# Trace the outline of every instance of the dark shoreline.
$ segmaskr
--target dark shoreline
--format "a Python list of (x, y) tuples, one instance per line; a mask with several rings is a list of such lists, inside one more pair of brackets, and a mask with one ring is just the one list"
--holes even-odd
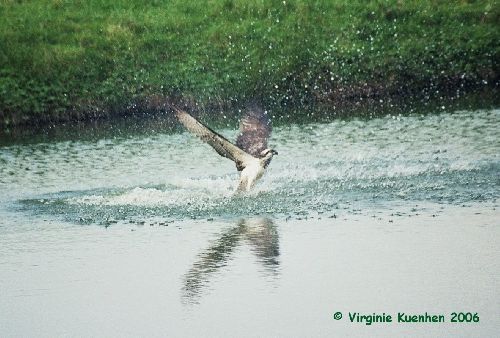
[[(274, 112), (278, 118), (291, 118), (291, 115), (306, 111), (318, 111), (331, 116), (376, 116), (382, 111), (392, 107), (402, 113), (411, 112), (417, 107), (444, 101), (448, 105), (456, 101), (460, 101), (464, 98), (476, 96), (484, 97), (486, 101), (485, 105), (491, 107), (500, 105), (500, 82), (496, 81), (493, 85), (470, 85), (466, 86), (462, 84), (424, 88), (417, 90), (412, 90), (406, 85), (399, 88), (385, 89), (381, 87), (373, 87), (365, 85), (335, 88), (327, 93), (293, 105), (280, 105), (268, 99), (257, 99), (261, 105)], [(217, 114), (230, 115), (235, 114), (246, 106), (247, 102), (217, 100), (207, 103), (201, 103), (190, 97), (174, 96), (152, 95), (134, 101), (111, 107), (100, 106), (96, 104), (92, 106), (75, 108), (56, 114), (37, 114), (22, 116), (11, 115), (7, 117), (0, 114), (0, 130), (25, 127), (36, 128), (71, 123), (118, 119), (134, 116), (161, 116), (169, 113), (171, 104), (182, 107), (196, 115), (205, 115), (216, 118)], [(479, 101), (472, 106), (480, 106)]]

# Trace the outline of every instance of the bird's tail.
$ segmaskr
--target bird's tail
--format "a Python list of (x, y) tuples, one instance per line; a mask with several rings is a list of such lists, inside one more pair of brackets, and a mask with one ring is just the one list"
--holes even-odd
[(235, 194), (235, 195), (239, 195), (247, 191), (248, 179), (247, 177), (244, 177), (243, 174), (241, 178), (240, 176), (240, 180), (236, 189)]

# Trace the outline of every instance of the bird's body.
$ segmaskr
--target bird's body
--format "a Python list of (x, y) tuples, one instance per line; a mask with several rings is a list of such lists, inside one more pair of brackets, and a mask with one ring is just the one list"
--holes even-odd
[(241, 132), (238, 137), (235, 145), (219, 134), (209, 128), (184, 111), (174, 107), (175, 113), (180, 122), (191, 132), (195, 134), (215, 149), (218, 154), (234, 161), (237, 169), (240, 173), (240, 179), (236, 191), (239, 192), (249, 191), (263, 175), (272, 158), (277, 152), (271, 149), (267, 148), (267, 140), (270, 135), (271, 129), (270, 121), (266, 112), (255, 106), (249, 110), (242, 119), (240, 125)]
[(253, 160), (241, 171), (239, 185), (238, 183), (237, 191), (248, 191), (255, 185), (256, 181), (262, 177), (265, 171), (265, 169), (260, 160), (256, 159), (257, 160)]

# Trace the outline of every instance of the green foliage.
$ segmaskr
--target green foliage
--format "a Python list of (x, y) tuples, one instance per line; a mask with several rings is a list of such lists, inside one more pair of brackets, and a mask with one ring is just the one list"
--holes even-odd
[(22, 121), (33, 117), (56, 118), (73, 111), (99, 109), (105, 112), (126, 110), (131, 104), (155, 95), (182, 95), (203, 103), (215, 101), (235, 102), (259, 95), (270, 104), (282, 106), (304, 104), (320, 100), (335, 100), (337, 93), (350, 88), (367, 88), (381, 92), (396, 91), (404, 87), (411, 91), (447, 84), (470, 83), (498, 80), (500, 7), (496, 1), (392, 1), (315, 1), (295, 0), (277, 1), (213, 0), (206, 2), (190, 0), (151, 1), (109, 0), (67, 1), (61, 0), (15, 1), (1, 0), (0, 7), (0, 120)]

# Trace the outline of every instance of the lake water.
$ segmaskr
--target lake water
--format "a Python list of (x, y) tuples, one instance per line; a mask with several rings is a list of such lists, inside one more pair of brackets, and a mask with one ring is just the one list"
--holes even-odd
[[(500, 331), (500, 109), (389, 116), (370, 119), (340, 119), (329, 122), (276, 125), (270, 143), (278, 152), (264, 177), (249, 195), (232, 197), (238, 178), (233, 162), (219, 157), (212, 149), (188, 133), (151, 131), (146, 133), (106, 133), (97, 137), (35, 137), (18, 141), (4, 139), (0, 148), (0, 336), (229, 336), (374, 336), (407, 335), (493, 337)], [(348, 312), (366, 314), (444, 314), (446, 323), (352, 323)], [(478, 323), (450, 323), (452, 311), (478, 313)], [(226, 127), (219, 131), (233, 140), (238, 132)], [(341, 311), (344, 318), (335, 321), (334, 313)]]

